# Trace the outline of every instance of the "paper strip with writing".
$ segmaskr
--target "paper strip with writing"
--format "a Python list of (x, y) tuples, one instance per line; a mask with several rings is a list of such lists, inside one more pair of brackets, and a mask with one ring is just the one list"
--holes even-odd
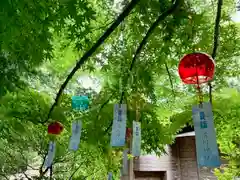
[(76, 151), (78, 149), (80, 142), (81, 135), (82, 125), (82, 121), (80, 120), (76, 121), (75, 120), (72, 124), (72, 135), (70, 139), (69, 148), (71, 150)]
[(140, 156), (141, 154), (141, 123), (139, 122), (133, 121), (133, 132), (132, 147), (132, 155), (135, 156)]
[(114, 117), (112, 129), (111, 140), (111, 146), (114, 147), (120, 147), (125, 145), (126, 126), (126, 121), (127, 117), (126, 112), (126, 104), (120, 104), (122, 105), (115, 104), (114, 107)]
[(197, 105), (193, 106), (192, 111), (193, 120), (194, 124), (195, 134), (196, 143), (197, 155), (198, 166), (201, 167), (219, 167), (221, 163), (220, 161), (218, 148), (216, 138), (216, 134), (214, 126), (212, 108), (210, 103), (203, 103), (201, 108)]
[(48, 152), (45, 162), (45, 167), (51, 167), (52, 164), (55, 156), (56, 147), (56, 143), (52, 141), (50, 141), (49, 146)]

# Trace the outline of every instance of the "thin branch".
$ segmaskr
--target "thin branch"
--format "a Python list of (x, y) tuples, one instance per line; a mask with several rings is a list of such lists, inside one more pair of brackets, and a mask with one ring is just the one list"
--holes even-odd
[[(44, 171), (43, 173), (43, 167), (47, 157), (48, 152), (47, 150), (44, 156), (43, 161), (40, 167), (39, 171), (40, 177), (44, 175), (46, 172)], [(47, 168), (47, 170), (48, 170), (48, 169)], [(44, 174), (44, 172), (45, 172), (45, 173)]]
[(87, 51), (77, 63), (76, 65), (67, 77), (63, 84), (61, 86), (56, 96), (55, 101), (51, 107), (47, 116), (47, 119), (43, 122), (42, 122), (43, 124), (47, 122), (48, 121), (50, 117), (52, 112), (57, 105), (61, 95), (63, 95), (62, 94), (68, 83), (72, 78), (77, 71), (77, 70), (81, 68), (82, 66), (87, 60), (97, 49), (111, 34), (125, 18), (126, 17), (128, 16), (130, 12), (137, 4), (140, 0), (132, 0), (125, 9), (118, 17), (116, 20), (104, 33), (92, 47), (89, 51)]
[(95, 28), (94, 27), (91, 31), (95, 32), (93, 31), (101, 30), (106, 28), (115, 21), (112, 21), (105, 24), (106, 25), (99, 27)]
[(6, 175), (2, 174), (0, 174), (0, 176), (4, 177), (6, 180), (10, 180)]
[(94, 172), (94, 171), (86, 177), (85, 176), (85, 180), (89, 177), (96, 173), (97, 173), (102, 169), (98, 169), (98, 170)]
[(33, 170), (38, 170), (38, 169), (31, 166), (32, 165), (26, 165)]
[[(214, 36), (213, 49), (212, 54), (212, 58), (215, 59), (217, 53), (217, 49), (219, 45), (220, 28), (221, 12), (223, 1), (224, 0), (218, 0), (217, 10), (215, 22)], [(212, 103), (212, 87), (211, 82), (208, 83), (209, 89), (209, 98), (211, 105)]]
[(40, 173), (42, 174), (40, 174), (38, 179), (41, 180), (48, 171), (49, 169), (49, 167), (48, 167), (42, 172)]
[[(87, 161), (83, 161), (73, 172), (69, 178), (69, 180), (73, 179), (72, 178), (75, 174), (84, 164), (85, 163), (89, 160), (85, 160)], [(90, 156), (92, 158), (94, 158), (92, 154), (87, 155)]]
[[(151, 26), (147, 32), (145, 36), (138, 47), (135, 53), (130, 66), (129, 72), (131, 72), (133, 68), (137, 58), (143, 48), (146, 44), (149, 37), (150, 37), (154, 30), (159, 24), (159, 23), (163, 20), (168, 16), (174, 12), (180, 3), (181, 0), (176, 0), (174, 4), (166, 11), (161, 14), (158, 18)], [(121, 94), (121, 96), (119, 104), (122, 104), (125, 92), (124, 89)], [(113, 121), (112, 120), (110, 124), (105, 131), (105, 135), (108, 132), (111, 127), (113, 123)], [(128, 74), (127, 78), (127, 80), (129, 76)]]
[(54, 179), (53, 178), (53, 165), (51, 165), (50, 168), (50, 180)]
[(223, 1), (224, 0), (218, 0), (218, 4), (216, 17), (215, 22), (214, 37), (214, 41), (212, 54), (212, 58), (215, 59), (217, 51), (217, 50), (219, 43), (220, 28), (221, 12)]
[(171, 85), (172, 93), (175, 99), (175, 95), (173, 83), (171, 75), (166, 61), (164, 61), (164, 64), (168, 75), (169, 79)]
[(105, 131), (104, 130), (104, 135), (109, 131), (113, 124), (113, 121), (111, 121), (109, 125)]
[(79, 167), (75, 169), (75, 170), (71, 175), (69, 178), (69, 180), (73, 179), (72, 178), (78, 170), (82, 167), (83, 163), (80, 165), (79, 166)]
[(114, 95), (113, 93), (100, 107), (99, 111), (98, 112), (96, 120), (98, 120), (100, 114), (103, 108), (107, 105)]
[[(138, 47), (132, 60), (130, 67), (129, 72), (131, 72), (133, 68), (137, 58), (143, 48), (146, 44), (148, 39), (151, 35), (153, 32), (156, 27), (157, 29), (157, 27), (161, 21), (162, 21), (168, 16), (173, 13), (180, 3), (181, 0), (176, 0), (174, 4), (166, 11), (161, 14), (158, 18), (152, 25), (147, 32), (145, 36)], [(126, 91), (123, 91), (120, 99), (120, 104), (122, 103), (125, 92)], [(127, 77), (129, 77), (128, 75)]]
[(29, 180), (32, 180), (30, 177), (29, 178), (25, 172), (23, 172), (24, 176)]

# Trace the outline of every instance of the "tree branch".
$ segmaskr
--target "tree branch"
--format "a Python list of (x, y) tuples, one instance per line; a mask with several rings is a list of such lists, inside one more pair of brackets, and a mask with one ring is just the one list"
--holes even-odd
[(217, 51), (217, 50), (219, 43), (220, 26), (221, 15), (222, 3), (223, 5), (223, 0), (218, 0), (218, 4), (216, 17), (215, 22), (214, 37), (214, 41), (212, 54), (212, 58), (215, 59)]
[[(46, 170), (48, 170), (47, 168), (43, 173), (44, 162), (45, 163), (47, 157), (48, 151), (46, 151), (44, 156), (43, 161), (40, 167), (39, 172), (41, 178), (47, 172)], [(45, 171), (46, 171), (46, 172)], [(45, 172), (45, 173), (44, 172)]]
[(92, 173), (85, 177), (85, 180), (89, 177), (96, 173), (97, 173), (102, 169), (98, 169), (98, 170), (94, 172), (94, 170)]
[[(137, 58), (143, 48), (146, 44), (148, 39), (151, 35), (156, 27), (158, 26), (160, 22), (166, 18), (168, 16), (174, 12), (180, 3), (181, 0), (176, 0), (175, 2), (167, 11), (163, 12), (151, 26), (147, 32), (145, 36), (138, 47), (135, 53), (130, 66), (129, 72), (131, 72), (133, 68)], [(125, 92), (124, 89), (121, 94), (121, 96), (119, 104), (122, 104)], [(110, 125), (108, 127), (105, 131), (105, 135), (108, 132), (111, 127), (113, 123), (113, 121), (111, 121)], [(129, 75), (128, 73), (126, 81), (127, 82)]]
[(76, 65), (67, 77), (63, 84), (61, 86), (57, 94), (54, 102), (49, 111), (47, 118), (44, 122), (42, 122), (43, 124), (47, 122), (50, 117), (52, 112), (57, 105), (61, 95), (63, 95), (62, 94), (68, 83), (72, 78), (77, 71), (77, 70), (81, 68), (82, 66), (87, 60), (97, 49), (111, 34), (125, 18), (126, 17), (127, 17), (130, 12), (137, 4), (140, 0), (132, 0), (125, 9), (118, 17), (116, 20), (105, 32), (92, 47), (89, 51), (87, 51), (77, 63)]
[[(213, 49), (212, 54), (212, 58), (215, 59), (217, 53), (217, 49), (219, 45), (219, 41), (220, 29), (221, 11), (223, 2), (223, 0), (218, 0), (217, 10), (215, 22), (214, 35)], [(208, 83), (209, 89), (209, 100), (212, 105), (212, 87), (211, 82)]]
[(51, 165), (50, 168), (50, 180), (54, 179), (53, 178), (53, 165)]
[[(88, 161), (84, 161), (73, 171), (74, 172), (70, 175), (69, 180), (73, 179), (72, 178), (75, 174), (84, 164), (85, 163)], [(92, 157), (90, 158), (95, 158), (91, 155), (88, 155)]]
[(0, 174), (0, 176), (4, 177), (6, 180), (10, 180), (6, 175), (2, 174)]
[(107, 105), (114, 95), (113, 93), (105, 102), (101, 105), (97, 115), (96, 120), (98, 120), (100, 114), (103, 108)]
[(174, 88), (172, 79), (168, 66), (166, 61), (164, 61), (164, 64), (168, 75), (171, 86), (172, 90), (172, 93), (175, 99), (175, 97)]
[(69, 180), (73, 179), (72, 178), (78, 170), (82, 167), (83, 163), (77, 167), (70, 176), (69, 179)]
[(29, 180), (33, 180), (29, 177), (28, 176), (25, 172), (24, 173), (23, 171), (24, 176)]

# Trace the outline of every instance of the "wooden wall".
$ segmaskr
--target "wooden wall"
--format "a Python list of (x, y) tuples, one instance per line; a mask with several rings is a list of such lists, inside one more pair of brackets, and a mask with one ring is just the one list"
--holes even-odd
[(195, 136), (189, 136), (187, 137), (181, 137), (176, 139), (176, 143), (170, 146), (166, 147), (167, 154), (158, 157), (154, 155), (150, 155), (142, 156), (134, 160), (134, 171), (152, 171), (152, 172), (156, 171), (165, 172), (166, 174), (166, 180), (198, 180), (198, 172), (201, 179), (205, 179), (214, 180), (218, 179), (212, 173), (211, 169), (202, 168), (202, 169), (198, 171), (197, 165), (196, 159)]
[(184, 180), (198, 180), (198, 173), (200, 179), (216, 180), (217, 179), (212, 172), (212, 169), (207, 168), (203, 168), (199, 169), (197, 167), (196, 153), (195, 138), (194, 136), (190, 136), (188, 137), (181, 137), (176, 139), (176, 143), (178, 144), (179, 153), (180, 165), (179, 169), (181, 170), (181, 179)]
[(175, 149), (168, 146), (167, 145), (166, 150), (168, 154), (162, 155), (160, 158), (154, 155), (148, 155), (142, 156), (137, 159), (134, 160), (134, 171), (157, 171), (166, 172), (166, 180), (173, 179), (175, 180), (175, 176), (177, 176), (177, 160), (176, 149)]
[(164, 172), (157, 171), (153, 172), (149, 171), (136, 171), (135, 174), (135, 179), (138, 180), (164, 180), (165, 174)]
[(177, 138), (176, 141), (177, 145), (178, 143), (179, 159), (180, 161), (179, 168), (181, 172), (181, 176), (180, 174), (181, 179), (188, 180), (198, 180), (196, 157), (195, 150), (195, 138), (190, 136), (191, 137), (185, 137)]

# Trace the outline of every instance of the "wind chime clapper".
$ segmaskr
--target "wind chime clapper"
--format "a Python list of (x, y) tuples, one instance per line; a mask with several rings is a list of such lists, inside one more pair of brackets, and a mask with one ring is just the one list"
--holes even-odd
[(62, 124), (60, 122), (56, 121), (51, 123), (48, 125), (48, 133), (50, 141), (49, 144), (48, 153), (44, 163), (45, 167), (49, 168), (50, 167), (51, 167), (55, 156), (56, 146), (56, 137), (61, 134), (64, 128)]
[(185, 55), (180, 61), (178, 68), (179, 75), (184, 84), (194, 84), (196, 88), (198, 96), (198, 99), (200, 107), (202, 107), (203, 100), (203, 96), (201, 88), (201, 84), (206, 83), (212, 80), (214, 76), (215, 68), (215, 63), (213, 59), (208, 54), (199, 52), (195, 52), (197, 53), (193, 53)]

